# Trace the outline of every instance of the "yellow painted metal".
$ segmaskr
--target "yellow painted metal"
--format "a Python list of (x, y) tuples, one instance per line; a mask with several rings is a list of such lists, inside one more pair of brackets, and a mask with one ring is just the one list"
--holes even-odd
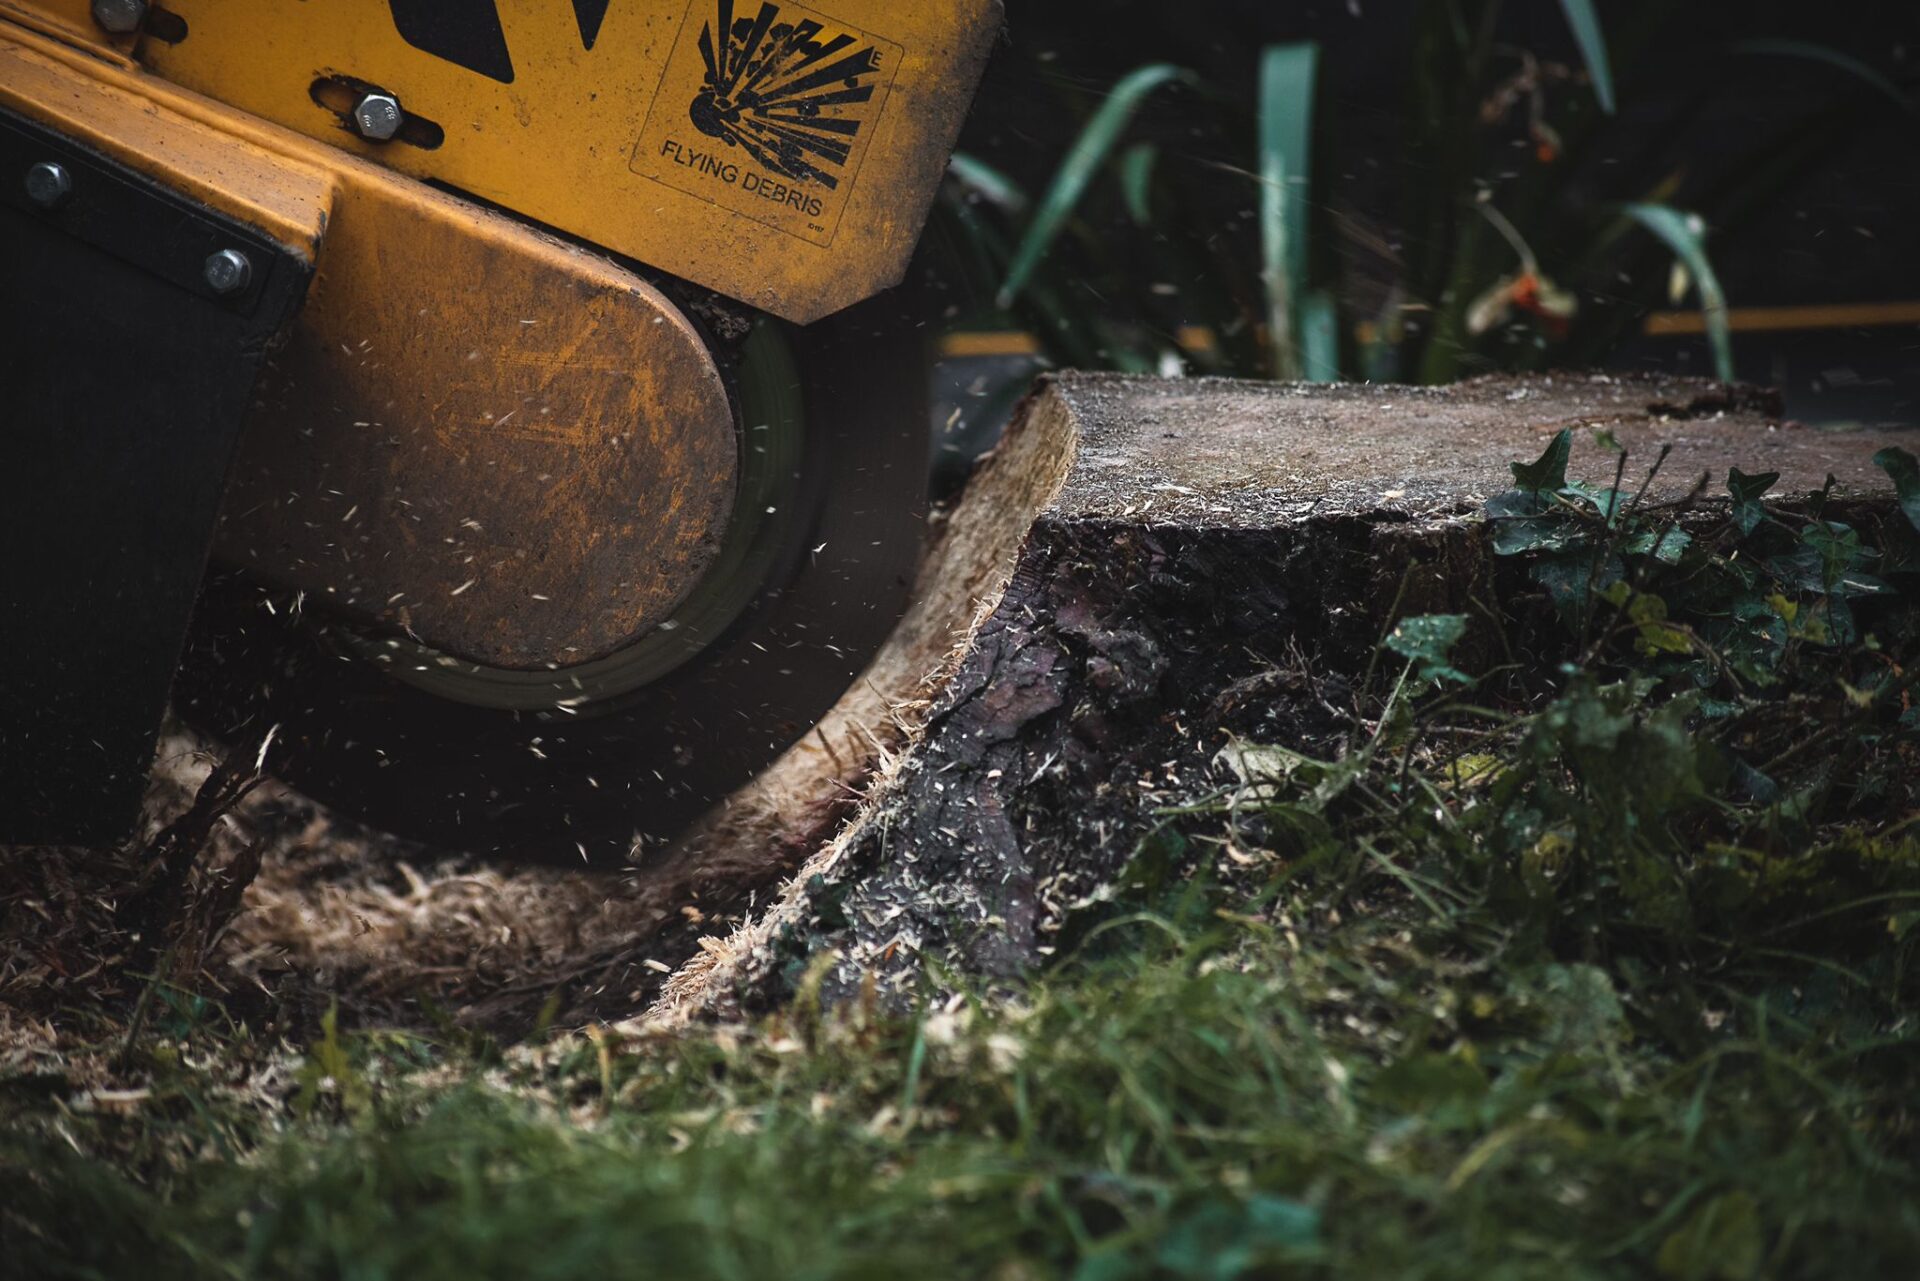
[(407, 630), (437, 648), (500, 667), (534, 668), (586, 659), (621, 646), (672, 614), (714, 559), (731, 517), (738, 451), (731, 405), (721, 376), (695, 327), (654, 287), (614, 262), (381, 167), (45, 36), (0, 21), (0, 108), (21, 114), (262, 231), (317, 263), (305, 309), (261, 377), (260, 402), (247, 424), (219, 540), (222, 554), (349, 611)]
[[(178, 44), (144, 40), (138, 55), (155, 72), (189, 88), (406, 173), (441, 182), (786, 318), (804, 323), (839, 310), (898, 280), (912, 251), (1001, 18), (997, 0), (612, 0), (589, 48), (571, 0), (501, 0), (497, 9), (512, 70), (507, 83), (416, 47), (403, 38), (387, 0), (166, 0), (189, 30)], [(802, 94), (814, 101), (762, 115), (758, 125), (784, 134), (826, 132), (849, 146), (837, 163), (801, 149), (826, 180), (800, 172), (754, 142), (752, 110), (729, 126), (719, 120), (735, 102), (696, 108), (707, 85), (709, 54), (762, 57), (778, 27), (812, 23), (816, 43), (848, 40), (823, 66), (871, 50), (847, 75)], [(314, 96), (315, 82), (334, 75), (378, 86), (445, 131), (436, 148), (363, 141)], [(818, 101), (845, 88), (842, 101)]]
[(37, 121), (259, 231), (313, 262), (338, 193), (339, 178), (324, 149), (304, 144), (315, 156), (306, 162), (288, 151), (208, 126), (209, 111), (173, 90), (156, 99), (151, 78), (0, 24), (0, 105)]
[(78, 47), (121, 60), (128, 60), (136, 38), (132, 35), (110, 35), (92, 21), (90, 0), (0, 0), (0, 20), (9, 20)]

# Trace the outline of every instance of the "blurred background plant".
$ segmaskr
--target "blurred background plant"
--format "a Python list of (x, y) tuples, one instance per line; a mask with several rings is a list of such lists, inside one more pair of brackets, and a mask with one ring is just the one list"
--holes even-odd
[(1260, 377), (1439, 383), (1500, 370), (1661, 367), (1781, 384), (1799, 417), (1915, 421), (1920, 395), (1920, 121), (1910, 43), (1920, 19), (1907, 4), (1682, 6), (1655, 0), (1370, 0), (1279, 6), (1231, 0), (1130, 8), (1009, 0), (1009, 37), (948, 173), (930, 240), (936, 273), (949, 293), (942, 356), (970, 364), (950, 376), (942, 425), (961, 452), (993, 434), (1035, 365)]

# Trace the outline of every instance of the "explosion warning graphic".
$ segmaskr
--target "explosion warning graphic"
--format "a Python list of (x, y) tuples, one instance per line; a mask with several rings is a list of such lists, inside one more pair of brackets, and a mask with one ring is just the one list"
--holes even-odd
[(736, 18), (733, 0), (719, 0), (717, 21), (704, 26), (697, 45), (705, 63), (705, 80), (689, 108), (690, 121), (701, 133), (742, 149), (765, 169), (793, 180), (835, 188), (864, 122), (880, 68), (880, 51), (850, 33), (832, 30), (808, 17), (781, 22), (781, 5), (762, 2), (756, 16)]

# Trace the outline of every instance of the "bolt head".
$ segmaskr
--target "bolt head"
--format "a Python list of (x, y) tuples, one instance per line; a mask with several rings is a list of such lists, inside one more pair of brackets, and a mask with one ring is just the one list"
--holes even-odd
[(404, 115), (397, 99), (391, 95), (382, 93), (369, 93), (362, 96), (354, 108), (353, 117), (356, 130), (363, 138), (375, 141), (387, 141), (395, 136), (404, 120)]
[(203, 268), (203, 277), (210, 288), (216, 293), (224, 296), (236, 294), (246, 289), (251, 279), (252, 270), (250, 260), (241, 250), (221, 249), (208, 257)]
[(61, 164), (51, 161), (42, 161), (31, 166), (26, 173), (24, 184), (29, 200), (40, 208), (50, 210), (60, 207), (71, 195), (73, 184), (69, 171)]
[(130, 34), (138, 30), (143, 22), (148, 9), (147, 0), (92, 0), (91, 11), (94, 20), (103, 29), (114, 34)]

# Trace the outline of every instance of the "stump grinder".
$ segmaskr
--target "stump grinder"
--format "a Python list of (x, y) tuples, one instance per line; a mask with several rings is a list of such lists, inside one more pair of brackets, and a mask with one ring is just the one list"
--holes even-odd
[(900, 283), (1002, 18), (993, 0), (0, 0), (0, 530), (0, 842), (106, 844), (134, 826), (165, 706), (230, 744), (273, 738), (275, 772), (371, 825), (446, 847), (608, 862), (671, 835), (798, 740), (854, 679), (896, 620), (921, 543), (927, 459), (923, 328)]

